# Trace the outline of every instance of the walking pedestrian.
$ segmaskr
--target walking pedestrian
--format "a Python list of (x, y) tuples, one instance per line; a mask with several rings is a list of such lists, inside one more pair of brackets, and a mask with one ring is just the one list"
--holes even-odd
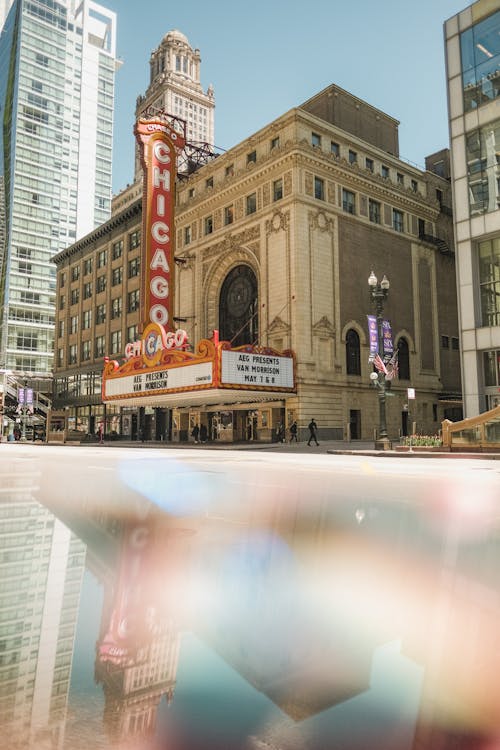
[(319, 445), (317, 438), (316, 432), (317, 430), (317, 425), (314, 419), (313, 417), (308, 426), (308, 427), (310, 434), (309, 439), (307, 445), (310, 446), (311, 444), (311, 440), (314, 440), (317, 446)]
[(205, 424), (202, 424), (200, 430), (200, 442), (202, 443), (206, 443), (207, 441), (208, 435), (207, 428)]
[(193, 438), (196, 445), (198, 442), (198, 438), (200, 430), (198, 424), (195, 424), (192, 429), (191, 435)]
[(297, 435), (298, 429), (297, 423), (294, 419), (290, 427), (290, 444), (295, 440), (298, 444), (298, 439)]

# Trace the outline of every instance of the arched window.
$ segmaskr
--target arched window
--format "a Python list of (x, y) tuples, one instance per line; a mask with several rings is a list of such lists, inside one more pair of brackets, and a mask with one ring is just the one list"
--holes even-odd
[(398, 356), (399, 378), (401, 380), (410, 380), (410, 373), (409, 350), (408, 341), (403, 337), (399, 339), (397, 346), (398, 350)]
[(220, 295), (219, 308), (219, 326), (220, 338), (231, 342), (233, 347), (258, 343), (258, 290), (256, 277), (252, 269), (246, 265), (239, 265), (232, 269), (223, 282)]
[(355, 330), (351, 329), (346, 333), (346, 367), (348, 375), (361, 375), (360, 344), (359, 335)]

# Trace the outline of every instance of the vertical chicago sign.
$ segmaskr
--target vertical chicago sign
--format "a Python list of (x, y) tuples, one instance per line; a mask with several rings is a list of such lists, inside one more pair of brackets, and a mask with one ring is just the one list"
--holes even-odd
[(159, 324), (167, 330), (172, 330), (173, 305), (174, 231), (174, 198), (177, 152), (184, 147), (184, 137), (162, 118), (155, 117), (150, 119), (138, 119), (134, 131), (141, 150), (141, 160), (144, 172), (141, 275), (141, 321), (143, 329), (151, 323)]

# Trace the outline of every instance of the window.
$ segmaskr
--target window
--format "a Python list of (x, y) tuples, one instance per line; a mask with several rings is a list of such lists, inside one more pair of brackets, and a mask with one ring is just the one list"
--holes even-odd
[(316, 147), (320, 148), (321, 146), (321, 136), (318, 134), (313, 132), (311, 135), (311, 146)]
[(452, 346), (452, 350), (459, 350), (459, 339), (456, 337), (452, 337), (451, 342)]
[(129, 292), (127, 298), (127, 308), (128, 312), (133, 312), (139, 309), (139, 290), (134, 290)]
[(64, 295), (60, 295), (59, 302), (59, 309), (62, 310), (64, 309), (65, 305), (65, 297)]
[(333, 141), (331, 141), (330, 148), (331, 152), (334, 156), (339, 157), (340, 155), (340, 148), (339, 144)]
[(482, 325), (491, 327), (500, 325), (500, 237), (496, 237), (479, 243), (479, 273), (480, 293), (482, 320)]
[(89, 339), (88, 341), (86, 341), (82, 342), (81, 357), (82, 361), (85, 361), (90, 360), (91, 354), (91, 343)]
[(115, 260), (121, 257), (123, 253), (123, 239), (121, 239), (113, 243), (112, 248), (112, 259)]
[(105, 291), (106, 289), (106, 276), (103, 274), (97, 278), (96, 287), (96, 289), (97, 293), (101, 293)]
[(403, 174), (398, 172), (396, 175), (396, 178), (398, 185), (403, 186), (404, 186), (404, 176)]
[(424, 220), (420, 218), (418, 220), (418, 230), (419, 238), (424, 238), (426, 234), (425, 227), (425, 220)]
[(62, 320), (60, 322), (59, 320), (58, 333), (58, 337), (61, 338), (64, 336), (65, 326), (65, 322), (66, 321)]
[(77, 304), (79, 301), (79, 289), (73, 289), (71, 292), (71, 304)]
[(358, 333), (355, 330), (351, 329), (346, 333), (346, 371), (348, 375), (361, 375), (360, 341)]
[(121, 316), (122, 310), (122, 299), (123, 298), (119, 297), (112, 300), (112, 304), (111, 317), (113, 319), (119, 318)]
[(372, 159), (370, 158), (366, 158), (365, 163), (366, 169), (371, 172), (375, 171), (374, 170), (374, 163)]
[(140, 241), (140, 232), (141, 231), (137, 230), (129, 234), (128, 241), (128, 247), (129, 251), (139, 247)]
[(92, 312), (91, 310), (87, 310), (83, 312), (82, 319), (82, 330), (86, 330), (91, 328), (92, 316)]
[(138, 338), (138, 324), (130, 326), (127, 329), (127, 338), (128, 342), (133, 342), (137, 340)]
[(229, 164), (225, 169), (225, 175), (226, 177), (233, 176), (234, 174), (234, 164)]
[(93, 266), (92, 262), (92, 258), (91, 258), (84, 260), (84, 275), (88, 275), (92, 273), (92, 266)]
[(116, 286), (122, 282), (122, 277), (123, 269), (120, 265), (120, 267), (114, 268), (112, 271), (112, 286)]
[(348, 155), (348, 159), (350, 164), (353, 164), (357, 162), (357, 153), (354, 151), (350, 149), (349, 150)]
[(80, 274), (80, 267), (79, 265), (77, 266), (73, 266), (71, 270), (71, 280), (76, 282), (79, 278)]
[(232, 205), (224, 207), (224, 225), (229, 225), (233, 223), (234, 215), (234, 210)]
[(104, 323), (106, 319), (106, 308), (105, 304), (101, 304), (96, 307), (96, 324), (98, 325)]
[[(66, 278), (66, 273), (62, 272), (60, 276), (60, 286), (61, 288), (65, 286)], [(28, 256), (24, 256), (24, 255), (21, 257), (30, 257)]]
[(399, 380), (410, 380), (410, 371), (409, 350), (408, 341), (403, 337), (399, 339), (397, 344), (398, 354), (398, 364)]
[(449, 337), (445, 335), (442, 335), (441, 338), (441, 342), (442, 348), (449, 349)]
[(404, 228), (404, 223), (403, 212), (393, 208), (393, 229), (399, 232), (403, 232)]
[(374, 223), (380, 224), (381, 220), (381, 204), (375, 200), (369, 199), (369, 220)]
[(122, 334), (121, 330), (111, 332), (111, 353), (114, 354), (121, 352), (122, 346)]
[(325, 189), (324, 180), (318, 177), (314, 177), (314, 194), (315, 198), (321, 200), (325, 200)]
[(247, 154), (247, 160), (246, 158), (247, 164), (247, 165), (251, 163), (255, 163), (257, 159), (256, 150), (253, 150), (253, 151)]
[(86, 282), (83, 286), (83, 299), (88, 299), (92, 297), (92, 282)]
[(97, 268), (101, 268), (106, 266), (107, 262), (107, 250), (103, 250), (98, 253), (97, 258)]
[(77, 346), (77, 344), (70, 345), (69, 350), (68, 364), (70, 365), (78, 363), (77, 362)]
[(351, 214), (355, 214), (355, 194), (347, 189), (343, 188), (342, 191), (342, 200), (343, 210)]
[(205, 180), (205, 187), (208, 188), (213, 188), (214, 183), (213, 176), (210, 177)]
[(138, 275), (140, 271), (140, 260), (138, 257), (133, 259), (128, 263), (128, 278), (132, 278)]
[(389, 177), (389, 169), (387, 166), (383, 165), (381, 167), (381, 174), (383, 178), (388, 179)]
[(58, 366), (62, 367), (64, 363), (64, 348), (59, 348), (58, 351)]
[[(464, 108), (466, 112), (479, 107), (497, 98), (500, 94), (499, 88), (496, 84), (496, 78), (497, 72), (500, 67), (500, 11), (492, 13), (460, 34), (460, 41), (462, 64), (462, 77)], [(491, 8), (495, 7), (494, 3)]]
[(70, 331), (69, 329), (70, 334), (75, 334), (78, 330), (78, 315), (74, 315), (76, 316), (71, 316), (70, 321)]
[(411, 182), (411, 188), (413, 192), (418, 192), (418, 183), (416, 180), (412, 179)]
[(17, 348), (19, 349), (35, 351), (38, 347), (38, 338), (37, 333), (29, 331), (25, 331), (17, 334)]
[(283, 183), (281, 178), (279, 179), (274, 181), (273, 184), (273, 201), (277, 201), (283, 198)]
[(500, 350), (492, 350), (483, 352), (483, 358), (484, 378), (485, 386), (489, 387), (494, 386), (500, 386)]
[(255, 213), (257, 208), (257, 204), (256, 193), (252, 193), (246, 197), (246, 215), (249, 215)]
[(101, 335), (96, 337), (95, 342), (95, 357), (103, 357), (105, 354), (105, 339), (104, 335)]
[(207, 235), (211, 234), (213, 231), (213, 216), (209, 216), (204, 218), (204, 234)]
[(190, 198), (194, 198), (195, 194), (195, 190), (194, 188), (190, 188), (188, 192), (188, 197)]
[(280, 143), (280, 140), (279, 136), (277, 136), (272, 139), (271, 138), (270, 147), (272, 151), (275, 148), (279, 147)]
[(189, 225), (184, 228), (184, 244), (188, 246), (191, 242), (191, 226)]

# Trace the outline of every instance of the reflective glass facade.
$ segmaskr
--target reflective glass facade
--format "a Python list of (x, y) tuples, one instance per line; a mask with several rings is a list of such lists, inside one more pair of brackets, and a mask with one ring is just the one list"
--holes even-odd
[(496, 99), (500, 94), (500, 11), (498, 11), (463, 32), (460, 36), (460, 43), (462, 63), (462, 75), (464, 94), (464, 105), (465, 111), (475, 109), (492, 100)]
[(0, 295), (2, 322), (0, 329), (0, 366), (15, 372), (52, 372), (55, 298), (55, 267), (50, 260), (55, 254), (109, 218), (111, 205), (111, 158), (115, 57), (114, 15), (102, 9), (104, 15), (96, 14), (86, 1), (72, 15), (69, 0), (17, 0), (10, 11), (0, 43), (0, 103), (5, 113), (1, 164), (6, 173), (1, 175), (5, 201), (2, 207), (5, 227)]

